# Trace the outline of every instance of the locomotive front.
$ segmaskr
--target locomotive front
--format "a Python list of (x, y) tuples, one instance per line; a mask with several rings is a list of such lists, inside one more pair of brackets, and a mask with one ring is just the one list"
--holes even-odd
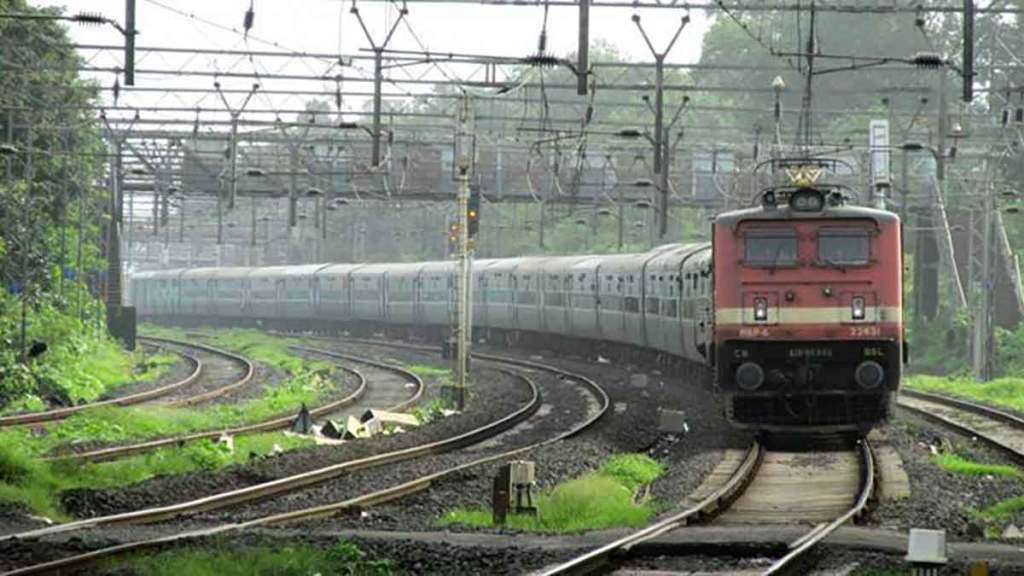
[(905, 349), (902, 319), (902, 258), (900, 221), (894, 213), (869, 208), (844, 206), (839, 191), (814, 184), (767, 190), (759, 207), (722, 214), (715, 219), (713, 238), (715, 317), (714, 357), (717, 386), (726, 395), (729, 419), (738, 426), (769, 431), (824, 432), (865, 431), (887, 418), (899, 386)]

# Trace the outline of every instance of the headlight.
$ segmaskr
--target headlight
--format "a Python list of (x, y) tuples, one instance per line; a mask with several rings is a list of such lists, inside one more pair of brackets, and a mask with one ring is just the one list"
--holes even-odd
[(758, 322), (763, 322), (767, 321), (768, 313), (767, 299), (762, 297), (758, 297), (754, 299), (754, 319)]
[(764, 371), (759, 365), (753, 362), (745, 362), (736, 369), (735, 378), (737, 386), (744, 391), (751, 392), (759, 388), (764, 383)]
[(862, 296), (854, 296), (851, 301), (851, 317), (855, 320), (864, 320), (866, 315), (865, 298)]

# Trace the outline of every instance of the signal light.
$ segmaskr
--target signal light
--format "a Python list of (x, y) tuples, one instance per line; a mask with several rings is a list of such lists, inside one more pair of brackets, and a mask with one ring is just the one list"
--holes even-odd
[(481, 194), (479, 188), (471, 188), (467, 206), (467, 230), (468, 238), (472, 239), (476, 237), (479, 231), (479, 219), (481, 198)]

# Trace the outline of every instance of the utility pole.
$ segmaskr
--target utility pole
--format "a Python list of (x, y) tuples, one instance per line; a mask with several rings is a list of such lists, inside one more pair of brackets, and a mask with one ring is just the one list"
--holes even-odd
[(110, 218), (107, 237), (107, 289), (106, 296), (107, 318), (107, 327), (113, 335), (122, 339), (129, 347), (134, 348), (134, 327), (127, 335), (122, 329), (122, 310), (120, 236), (119, 230), (123, 220), (123, 191), (122, 156), (123, 146), (138, 118), (137, 114), (128, 125), (127, 129), (119, 133), (115, 132), (106, 117), (105, 113), (101, 112), (101, 118), (106, 126), (108, 137), (113, 147), (113, 156), (110, 161)]
[(639, 14), (633, 14), (631, 18), (639, 30), (655, 60), (655, 99), (654, 112), (655, 116), (654, 139), (654, 172), (659, 175), (659, 180), (665, 184), (660, 190), (659, 213), (659, 238), (665, 239), (668, 229), (668, 200), (669, 192), (667, 184), (668, 176), (668, 166), (664, 149), (667, 145), (665, 136), (664, 115), (664, 65), (665, 59), (672, 49), (690, 19), (688, 14), (682, 17), (680, 24), (665, 50), (661, 52), (657, 51), (642, 26)]
[(138, 33), (135, 27), (136, 17), (136, 0), (125, 0), (126, 7), (125, 26), (123, 33), (125, 37), (125, 53), (124, 58), (125, 70), (125, 86), (134, 86), (135, 65), (134, 61), (135, 49), (135, 35)]
[(993, 273), (992, 252), (992, 214), (994, 210), (991, 185), (985, 185), (983, 215), (981, 276), (982, 280), (977, 300), (975, 304), (976, 314), (974, 320), (973, 349), (973, 372), (976, 380), (983, 381), (989, 380), (991, 376), (990, 370), (991, 364), (990, 360), (992, 340), (992, 313), (993, 293), (995, 289), (995, 277)]
[(382, 127), (381, 123), (382, 103), (383, 54), (397, 28), (408, 13), (408, 8), (403, 4), (399, 16), (392, 25), (383, 42), (377, 45), (365, 24), (357, 7), (353, 4), (350, 11), (357, 19), (369, 43), (374, 54), (374, 80), (372, 140), (371, 159), (372, 167), (376, 168), (380, 166), (381, 136)]
[(229, 187), (228, 210), (233, 210), (235, 206), (237, 191), (237, 145), (238, 127), (240, 116), (247, 106), (254, 94), (259, 90), (260, 86), (258, 83), (254, 83), (242, 104), (238, 109), (232, 108), (221, 88), (219, 81), (215, 81), (214, 86), (220, 96), (225, 107), (229, 113), (231, 118), (231, 128), (229, 146), (230, 176)]
[(588, 93), (587, 87), (588, 83), (589, 67), (589, 26), (590, 0), (579, 0), (578, 48), (577, 53), (577, 95), (584, 96)]
[(468, 229), (469, 225), (468, 213), (471, 173), (474, 164), (471, 121), (471, 102), (468, 95), (464, 95), (458, 106), (456, 142), (458, 146), (456, 164), (458, 176), (458, 245), (459, 275), (457, 289), (457, 326), (455, 331), (456, 353), (456, 401), (459, 411), (465, 408), (465, 392), (467, 381), (467, 372), (472, 340), (471, 329), (472, 310), (471, 287), (471, 260)]

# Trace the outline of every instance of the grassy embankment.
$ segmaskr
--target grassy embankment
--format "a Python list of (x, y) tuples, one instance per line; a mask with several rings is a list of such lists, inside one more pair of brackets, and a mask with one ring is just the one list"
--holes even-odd
[(386, 560), (371, 558), (352, 542), (340, 541), (328, 550), (305, 545), (282, 547), (253, 547), (239, 548), (228, 543), (217, 545), (201, 550), (174, 550), (150, 556), (139, 556), (128, 561), (108, 565), (119, 573), (142, 574), (149, 576), (178, 576), (185, 574), (192, 576), (308, 576), (314, 574), (325, 576), (388, 576), (393, 573), (391, 563)]
[[(657, 462), (641, 454), (625, 454), (612, 457), (598, 470), (560, 484), (536, 497), (537, 515), (510, 515), (505, 523), (508, 527), (531, 531), (553, 533), (573, 532), (614, 527), (636, 527), (645, 525), (657, 511), (655, 504), (645, 497), (643, 489), (664, 472), (663, 467)], [(450, 511), (441, 518), (441, 524), (461, 524), (480, 527), (494, 526), (490, 508), (461, 508)]]
[(330, 364), (308, 361), (288, 354), (286, 341), (249, 331), (231, 331), (211, 335), (210, 343), (242, 352), (252, 359), (279, 368), (288, 374), (287, 382), (265, 389), (260, 396), (237, 403), (175, 408), (158, 406), (108, 407), (85, 411), (64, 421), (50, 425), (44, 435), (36, 435), (25, 429), (0, 430), (0, 499), (23, 504), (35, 512), (57, 520), (65, 519), (57, 500), (61, 491), (73, 488), (101, 488), (127, 485), (158, 475), (219, 468), (246, 461), (251, 454), (262, 455), (269, 453), (275, 444), (286, 450), (311, 444), (308, 440), (273, 432), (236, 438), (234, 452), (212, 441), (195, 442), (182, 448), (166, 448), (106, 463), (43, 462), (40, 457), (60, 446), (84, 440), (108, 443), (121, 443), (204, 430), (216, 430), (264, 420), (295, 410), (303, 403), (314, 406), (333, 389)]
[(912, 375), (905, 379), (904, 385), (912, 389), (928, 392), (942, 393), (996, 406), (1000, 406), (1024, 412), (1024, 378), (1012, 377), (1002, 377), (985, 382), (981, 382), (965, 377), (917, 375)]

